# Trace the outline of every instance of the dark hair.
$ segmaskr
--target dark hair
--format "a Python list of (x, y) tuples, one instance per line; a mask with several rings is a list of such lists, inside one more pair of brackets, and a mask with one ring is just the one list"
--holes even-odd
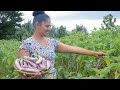
[(33, 11), (33, 14), (32, 15), (34, 16), (33, 21), (33, 26), (35, 27), (36, 22), (40, 23), (44, 21), (46, 21), (47, 18), (51, 18), (43, 11)]

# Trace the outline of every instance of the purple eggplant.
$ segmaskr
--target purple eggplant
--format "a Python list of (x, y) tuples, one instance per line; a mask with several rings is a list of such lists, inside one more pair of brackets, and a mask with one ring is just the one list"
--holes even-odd
[(21, 68), (22, 71), (30, 72), (39, 73), (40, 71), (41, 70), (30, 68)]
[(27, 61), (26, 63), (23, 59), (23, 63), (26, 67), (27, 65)]
[(20, 71), (21, 70), (20, 61), (18, 58), (16, 61), (15, 59), (15, 63), (16, 69), (17, 67)]
[(37, 62), (36, 60), (36, 64), (37, 64), (41, 63), (43, 58), (41, 56), (38, 60)]
[(38, 58), (28, 57), (30, 56), (25, 56), (22, 58), (29, 60), (36, 61), (37, 59)]
[(30, 64), (34, 67), (37, 67), (36, 63), (33, 62), (28, 60), (23, 60), (26, 62)]

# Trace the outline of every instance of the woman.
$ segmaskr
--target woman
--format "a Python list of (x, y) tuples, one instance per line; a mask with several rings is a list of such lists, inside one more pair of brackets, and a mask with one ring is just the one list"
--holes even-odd
[[(55, 58), (56, 52), (63, 53), (72, 53), (86, 55), (93, 56), (97, 57), (106, 55), (106, 54), (102, 52), (98, 52), (84, 49), (79, 47), (72, 46), (64, 44), (57, 40), (52, 38), (47, 38), (46, 36), (49, 31), (51, 26), (51, 22), (50, 18), (47, 14), (46, 15), (44, 11), (34, 11), (33, 14), (34, 18), (33, 21), (34, 31), (34, 35), (31, 37), (25, 40), (23, 40), (22, 44), (19, 49), (19, 57), (30, 56), (30, 57), (34, 57), (35, 54), (36, 56), (36, 54), (41, 56), (45, 58), (46, 60), (50, 60), (51, 61), (51, 65), (52, 69), (49, 73), (49, 74), (41, 78), (46, 78), (50, 79), (51, 78), (55, 79), (56, 77), (56, 72), (54, 68)], [(22, 77), (26, 79), (30, 79), (36, 78), (40, 76), (41, 75), (36, 75), (32, 77), (30, 77), (28, 78), (27, 75), (23, 74), (23, 75), (21, 74)]]

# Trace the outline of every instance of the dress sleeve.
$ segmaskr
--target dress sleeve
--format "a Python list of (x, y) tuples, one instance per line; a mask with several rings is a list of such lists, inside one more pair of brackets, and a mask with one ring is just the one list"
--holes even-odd
[(23, 49), (27, 52), (31, 52), (30, 51), (29, 43), (25, 40), (23, 40), (22, 43), (21, 47), (20, 45), (18, 52), (19, 51), (22, 49)]

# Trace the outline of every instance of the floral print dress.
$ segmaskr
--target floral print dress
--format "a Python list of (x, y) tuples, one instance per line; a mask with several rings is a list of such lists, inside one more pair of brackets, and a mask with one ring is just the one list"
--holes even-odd
[(50, 79), (56, 79), (56, 70), (54, 68), (56, 53), (56, 52), (58, 45), (59, 41), (55, 39), (51, 38), (49, 38), (45, 37), (46, 40), (47, 38), (47, 43), (46, 47), (44, 47), (32, 37), (31, 37), (27, 39), (22, 41), (22, 44), (19, 48), (19, 50), (23, 49), (27, 52), (29, 52), (31, 57), (34, 57), (35, 55), (39, 55), (46, 59), (47, 61), (48, 59), (51, 63), (51, 66), (52, 68), (49, 73), (49, 74), (44, 76), (43, 78), (48, 79), (52, 78)]

